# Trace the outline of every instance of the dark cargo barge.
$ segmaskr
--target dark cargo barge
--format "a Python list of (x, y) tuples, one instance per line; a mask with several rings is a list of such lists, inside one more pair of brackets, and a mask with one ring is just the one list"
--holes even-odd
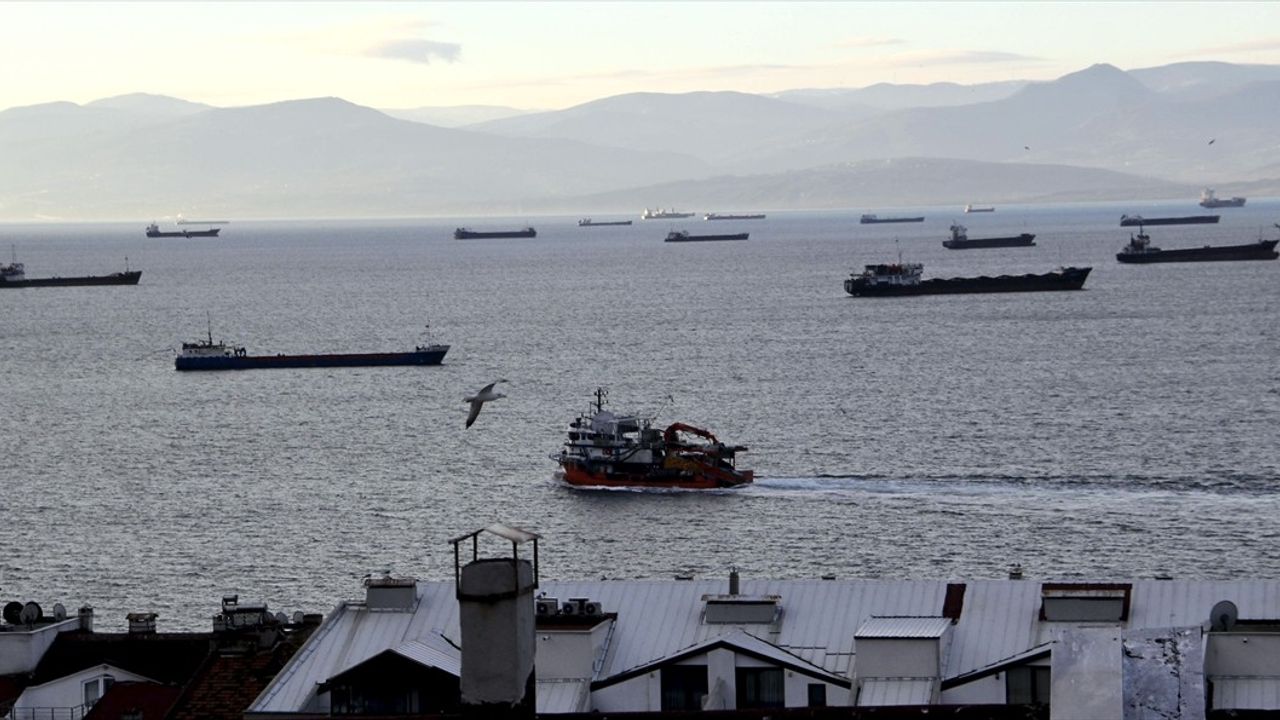
[(950, 229), (951, 235), (949, 239), (942, 242), (943, 246), (949, 249), (980, 249), (1006, 247), (1019, 247), (1034, 246), (1035, 235), (1030, 233), (1022, 233), (1016, 236), (984, 238), (968, 238), (967, 233), (967, 228), (958, 224), (951, 224)]
[(692, 242), (715, 241), (723, 241), (746, 240), (749, 238), (749, 233), (692, 235), (686, 231), (671, 231), (665, 239), (665, 242)]
[(854, 273), (843, 282), (846, 292), (856, 297), (881, 297), (938, 294), (960, 294), (1080, 290), (1092, 268), (1067, 267), (1043, 274), (1005, 275), (993, 277), (922, 279), (923, 264), (918, 263), (866, 265), (863, 273)]
[(1251, 243), (1225, 246), (1208, 246), (1165, 250), (1150, 245), (1150, 236), (1140, 231), (1136, 236), (1131, 236), (1130, 241), (1115, 257), (1120, 263), (1143, 264), (1170, 262), (1234, 261), (1253, 260), (1273, 260), (1280, 256), (1275, 249), (1280, 240), (1259, 240)]
[(417, 346), (412, 352), (376, 353), (248, 356), (243, 347), (228, 346), (223, 342), (214, 343), (210, 334), (208, 339), (190, 343), (183, 343), (181, 352), (175, 360), (175, 369), (181, 371), (204, 371), (291, 368), (308, 368), (440, 365), (450, 346), (446, 345)]
[(0, 266), (0, 288), (48, 287), (67, 286), (96, 286), (137, 285), (142, 271), (125, 271), (102, 276), (31, 278), (25, 277), (25, 265), (16, 261)]
[(483, 239), (506, 238), (531, 238), (536, 237), (536, 230), (532, 227), (527, 227), (520, 230), (498, 231), (475, 231), (465, 228), (458, 228), (454, 230), (454, 239)]
[(1129, 227), (1149, 225), (1215, 224), (1219, 222), (1221, 216), (1215, 215), (1206, 215), (1171, 217), (1145, 218), (1140, 215), (1122, 215), (1120, 223), (1121, 227)]

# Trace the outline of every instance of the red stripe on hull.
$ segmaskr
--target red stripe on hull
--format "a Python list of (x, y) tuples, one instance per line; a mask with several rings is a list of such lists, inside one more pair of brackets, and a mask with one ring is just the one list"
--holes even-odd
[(585, 487), (645, 488), (710, 489), (727, 488), (751, 483), (753, 479), (753, 471), (737, 471), (733, 473), (702, 474), (630, 475), (608, 474), (590, 472), (574, 464), (563, 464), (564, 478), (567, 483), (574, 486)]

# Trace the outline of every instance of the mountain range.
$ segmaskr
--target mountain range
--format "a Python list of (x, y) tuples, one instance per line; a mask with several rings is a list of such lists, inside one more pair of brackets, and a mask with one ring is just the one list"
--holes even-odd
[(1126, 71), (1102, 63), (1048, 82), (910, 85), (879, 84), (864, 88), (800, 89), (765, 96), (733, 92), (635, 93), (604, 98), (561, 110), (536, 112), (496, 106), (435, 107), (377, 110), (332, 97), (224, 109), (164, 96), (133, 94), (79, 105), (63, 102), (0, 110), (0, 219), (147, 219), (210, 213), (230, 217), (393, 216), (634, 212), (647, 205), (765, 209), (897, 206), (944, 203), (1186, 197), (1211, 184), (1223, 194), (1280, 194), (1280, 141), (1273, 131), (1280, 112), (1280, 66), (1184, 63)]

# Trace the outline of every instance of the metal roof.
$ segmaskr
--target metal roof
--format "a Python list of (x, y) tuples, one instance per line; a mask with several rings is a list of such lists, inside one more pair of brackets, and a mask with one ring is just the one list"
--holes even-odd
[(1280, 680), (1273, 678), (1213, 678), (1213, 709), (1240, 709), (1273, 710), (1280, 706)]
[(590, 680), (584, 679), (558, 679), (556, 680), (538, 680), (536, 684), (536, 713), (576, 713), (589, 711)]
[[(872, 617), (907, 616), (939, 618), (946, 594), (947, 581), (883, 580), (763, 580), (742, 578), (742, 595), (779, 595), (781, 611), (775, 623), (767, 625), (702, 624), (703, 596), (725, 592), (728, 580), (543, 581), (542, 590), (551, 597), (584, 597), (601, 603), (603, 611), (618, 614), (596, 678), (600, 680), (667, 657), (704, 642), (749, 629), (764, 643), (834, 675), (848, 677), (854, 650), (854, 635)], [(458, 643), (458, 606), (452, 582), (419, 582), (417, 607), (411, 613), (368, 612), (361, 601), (340, 604), (251, 706), (248, 712), (297, 712), (309, 703), (319, 682), (378, 653), (434, 633)], [(954, 627), (942, 678), (953, 678), (1014, 657), (1054, 640), (1054, 633), (1073, 623), (1040, 621), (1041, 583), (1034, 580), (981, 580), (967, 583), (962, 614)], [(1210, 609), (1221, 599), (1236, 603), (1241, 619), (1280, 619), (1280, 580), (1229, 581), (1133, 580), (1130, 613), (1119, 629), (1197, 626), (1208, 621)]]
[(423, 640), (411, 640), (404, 642), (392, 649), (392, 651), (423, 666), (437, 668), (457, 677), (461, 676), (461, 655), (459, 650), (441, 639), (439, 635), (427, 635)]
[(862, 681), (856, 704), (858, 706), (904, 706), (929, 705), (932, 699), (936, 680), (928, 679), (892, 679), (876, 678)]
[(943, 617), (873, 617), (860, 625), (855, 634), (855, 639), (939, 639), (952, 625), (951, 620)]

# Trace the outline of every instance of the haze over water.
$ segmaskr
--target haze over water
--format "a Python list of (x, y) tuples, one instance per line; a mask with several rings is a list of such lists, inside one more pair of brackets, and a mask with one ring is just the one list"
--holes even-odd
[[(1280, 261), (1122, 266), (1113, 257), (1130, 232), (1117, 226), (1120, 213), (1195, 214), (1190, 202), (1001, 207), (992, 216), (964, 216), (956, 207), (926, 208), (924, 225), (858, 226), (858, 212), (774, 213), (757, 222), (639, 221), (629, 227), (577, 228), (575, 218), (232, 222), (218, 239), (146, 239), (139, 224), (0, 225), (0, 246), (13, 244), (30, 277), (107, 273), (129, 265), (144, 272), (136, 288), (43, 288), (0, 292), (0, 451), (5, 467), (0, 515), (0, 598), (94, 605), (105, 628), (123, 624), (124, 612), (155, 609), (166, 629), (203, 627), (224, 590), (267, 601), (273, 609), (321, 611), (360, 593), (359, 578), (372, 570), (443, 579), (453, 572), (448, 539), (498, 519), (542, 533), (541, 570), (547, 578), (722, 576), (735, 564), (747, 575), (782, 577), (996, 578), (1020, 562), (1029, 577), (1273, 578), (1280, 575), (1280, 389)], [(751, 449), (739, 461), (758, 472), (754, 487), (717, 493), (586, 492), (559, 485), (550, 458), (598, 385), (609, 388), (610, 409), (693, 423)], [(421, 344), (423, 324), (452, 348), (441, 367), (177, 373), (170, 348), (205, 335), (207, 315), (215, 335), (259, 353), (390, 351)], [(896, 260), (899, 253), (930, 277), (1046, 271), (1060, 265), (1093, 265), (1084, 292), (877, 299), (848, 298), (841, 281), (862, 264)], [(1280, 202), (1252, 200), (1214, 226), (1152, 227), (1153, 244), (1165, 247), (1248, 242), (1280, 218)], [(968, 225), (971, 237), (1034, 231), (1037, 248), (949, 252), (940, 244), (952, 219)], [(669, 228), (750, 230), (747, 243), (664, 244)], [(454, 241), (452, 227), (515, 227), (535, 224), (537, 239)], [(468, 431), (463, 397), (501, 376), (511, 382)]]

